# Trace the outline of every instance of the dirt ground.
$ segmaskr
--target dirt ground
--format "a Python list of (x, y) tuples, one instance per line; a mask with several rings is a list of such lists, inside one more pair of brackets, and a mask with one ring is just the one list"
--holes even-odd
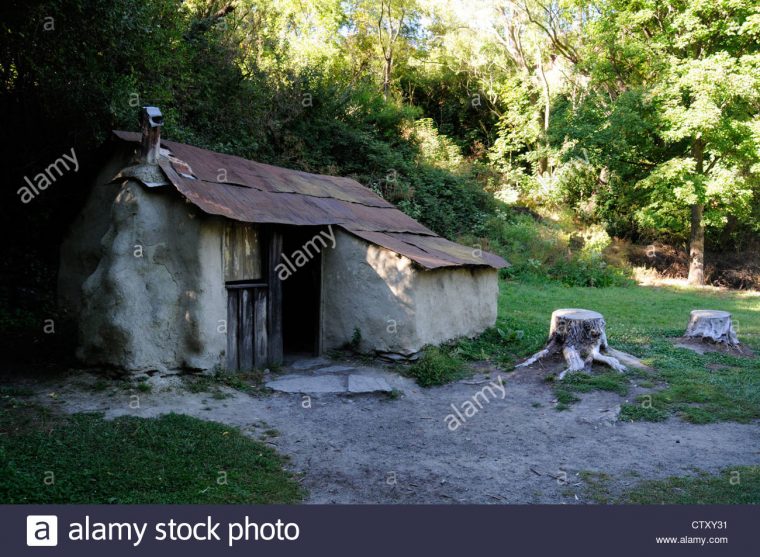
[[(289, 456), (292, 469), (302, 475), (310, 503), (587, 503), (579, 471), (603, 472), (609, 476), (613, 495), (644, 479), (691, 474), (696, 468), (713, 472), (729, 466), (760, 464), (760, 427), (731, 423), (692, 425), (674, 418), (664, 423), (624, 423), (616, 420), (622, 398), (610, 392), (588, 392), (566, 412), (555, 410), (552, 389), (537, 372), (528, 369), (501, 374), (507, 390), (480, 391), (491, 382), (498, 384), (498, 371), (441, 387), (422, 389), (410, 384), (403, 396), (266, 394), (250, 395), (224, 388), (227, 398), (186, 391), (184, 380), (176, 376), (152, 378), (153, 390), (147, 393), (113, 387), (93, 389), (96, 377), (82, 373), (66, 379), (31, 384), (37, 400), (64, 412), (102, 411), (109, 418), (127, 414), (150, 417), (173, 411), (229, 424), (276, 447), (282, 453)], [(456, 407), (461, 413), (468, 400), (480, 402), (455, 432), (449, 429)]]

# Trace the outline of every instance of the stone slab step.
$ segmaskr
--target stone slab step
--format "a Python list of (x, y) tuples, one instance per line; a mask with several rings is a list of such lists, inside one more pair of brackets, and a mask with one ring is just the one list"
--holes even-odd
[(321, 375), (287, 375), (265, 383), (267, 387), (278, 392), (312, 394), (342, 394), (387, 393), (393, 390), (385, 378), (376, 376), (359, 374), (339, 375), (332, 373)]

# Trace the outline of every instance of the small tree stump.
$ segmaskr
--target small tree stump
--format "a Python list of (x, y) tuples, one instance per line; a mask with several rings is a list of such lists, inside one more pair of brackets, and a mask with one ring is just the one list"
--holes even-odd
[(731, 315), (729, 312), (714, 310), (693, 310), (690, 315), (690, 319), (684, 337), (697, 339), (708, 342), (727, 345), (733, 347), (739, 346), (739, 341), (733, 326)]
[(567, 373), (584, 370), (594, 361), (601, 362), (620, 372), (625, 371), (625, 367), (617, 358), (601, 353), (609, 349), (606, 333), (606, 324), (603, 316), (596, 312), (583, 309), (559, 309), (552, 313), (549, 336), (549, 340), (543, 349), (516, 367), (523, 367), (528, 366), (543, 358), (553, 355), (561, 351), (568, 365), (566, 369), (559, 374), (558, 378), (562, 380)]

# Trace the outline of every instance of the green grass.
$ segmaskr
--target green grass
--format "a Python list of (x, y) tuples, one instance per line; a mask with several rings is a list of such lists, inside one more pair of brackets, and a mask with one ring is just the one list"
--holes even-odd
[(650, 402), (645, 403), (642, 397), (638, 397), (638, 404), (625, 404), (621, 406), (620, 419), (623, 421), (644, 421), (657, 422), (667, 420), (670, 415), (669, 412), (662, 408), (657, 408), (653, 406), (649, 406)]
[(673, 477), (662, 480), (653, 480), (642, 482), (622, 497), (620, 502), (639, 504), (760, 504), (760, 466), (727, 468), (717, 475), (711, 475), (705, 472), (699, 472), (695, 477)]
[(630, 381), (625, 376), (615, 372), (607, 372), (590, 375), (584, 374), (568, 374), (562, 382), (556, 382), (555, 387), (555, 393), (558, 402), (557, 409), (562, 410), (568, 409), (569, 405), (581, 399), (573, 393), (582, 393), (596, 390), (611, 391), (623, 396), (627, 394), (630, 386)]
[(260, 390), (263, 383), (263, 372), (259, 370), (248, 372), (234, 372), (218, 371), (212, 374), (203, 374), (186, 376), (185, 386), (188, 391), (194, 393), (209, 392), (215, 399), (223, 399), (229, 396), (221, 390), (222, 386), (237, 390), (245, 393), (252, 394)]
[(733, 504), (760, 504), (760, 466), (739, 466), (725, 469), (714, 475), (699, 470), (692, 476), (675, 476), (660, 480), (646, 480), (617, 495), (613, 495), (612, 479), (608, 474), (597, 472), (583, 471), (578, 474), (583, 483), (583, 490), (585, 498), (600, 504)]
[(556, 409), (561, 411), (566, 410), (574, 403), (580, 401), (580, 398), (571, 391), (564, 389), (557, 389), (555, 393), (557, 398), (557, 404)]
[[(584, 497), (598, 504), (608, 504), (614, 501), (610, 490), (611, 482), (611, 477), (606, 473), (595, 471), (580, 471), (578, 475), (583, 483)], [(567, 490), (565, 494), (569, 496), (572, 490)]]
[(270, 448), (243, 435), (234, 428), (181, 415), (171, 414), (155, 419), (124, 417), (109, 421), (97, 414), (79, 414), (68, 417), (56, 417), (36, 406), (6, 398), (0, 411), (0, 503), (26, 504), (71, 503), (246, 503), (266, 504), (298, 502), (304, 494), (293, 476), (283, 470), (284, 460)]
[(505, 367), (510, 366), (514, 359), (514, 343), (522, 339), (523, 332), (502, 327), (498, 325), (490, 328), (480, 335), (472, 339), (459, 339), (452, 347), (452, 354), (467, 361), (477, 361), (488, 360)]
[(406, 372), (409, 376), (414, 378), (420, 386), (427, 387), (445, 384), (467, 376), (467, 369), (465, 363), (453, 353), (452, 347), (427, 347), (418, 361), (411, 365)]
[(591, 375), (583, 374), (569, 374), (561, 383), (561, 388), (574, 392), (589, 392), (593, 390), (599, 390), (615, 392), (620, 395), (626, 395), (630, 385), (625, 376), (615, 372), (605, 372)]
[(484, 357), (499, 362), (514, 362), (539, 350), (546, 341), (551, 311), (563, 307), (579, 307), (598, 311), (606, 317), (609, 342), (612, 346), (636, 355), (653, 368), (654, 372), (630, 371), (624, 377), (608, 372), (589, 376), (568, 374), (564, 382), (554, 384), (560, 404), (571, 404), (576, 393), (596, 389), (610, 390), (625, 396), (631, 377), (640, 385), (655, 386), (651, 393), (651, 404), (641, 398), (623, 406), (621, 417), (630, 420), (661, 420), (675, 414), (692, 423), (731, 421), (746, 423), (760, 418), (760, 358), (744, 358), (718, 353), (701, 355), (673, 346), (669, 338), (683, 335), (691, 309), (703, 308), (731, 311), (741, 341), (760, 354), (760, 293), (732, 292), (664, 287), (587, 288), (501, 282), (497, 328), (509, 332), (504, 339), (491, 331), (469, 343)]
[(16, 399), (16, 397), (25, 397), (33, 395), (34, 391), (30, 388), (13, 385), (0, 385), (0, 401), (7, 401), (11, 399)]

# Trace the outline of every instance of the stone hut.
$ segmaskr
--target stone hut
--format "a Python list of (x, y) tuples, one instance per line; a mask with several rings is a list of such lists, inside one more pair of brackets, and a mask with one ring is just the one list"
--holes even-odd
[(79, 321), (78, 357), (85, 363), (131, 370), (212, 369), (246, 370), (280, 364), (285, 355), (317, 354), (355, 342), (360, 350), (396, 358), (412, 356), (425, 346), (476, 335), (495, 323), (498, 291), (497, 270), (508, 264), (498, 256), (446, 240), (401, 212), (393, 205), (352, 179), (289, 170), (160, 139), (161, 114), (156, 108), (144, 108), (142, 133), (114, 131), (110, 152), (62, 246), (58, 288), (60, 303)]

